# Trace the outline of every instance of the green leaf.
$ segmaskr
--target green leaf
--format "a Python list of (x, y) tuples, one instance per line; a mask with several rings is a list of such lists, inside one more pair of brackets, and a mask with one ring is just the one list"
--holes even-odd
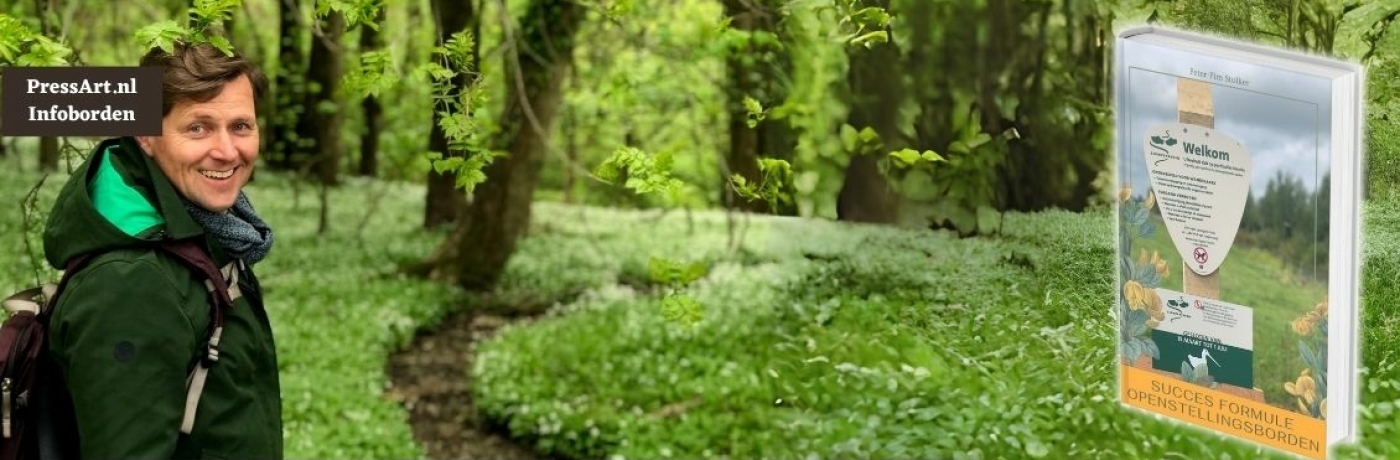
[(1149, 318), (1149, 314), (1144, 310), (1131, 310), (1129, 314), (1129, 321), (1132, 323), (1145, 323), (1148, 318)]
[(424, 69), (428, 76), (437, 81), (442, 82), (449, 82), (456, 76), (456, 72), (436, 63), (429, 63), (424, 65)]
[(1131, 340), (1124, 344), (1124, 353), (1126, 358), (1130, 361), (1136, 361), (1141, 356), (1143, 351), (1140, 344), (1135, 340)]
[(173, 52), (175, 43), (186, 36), (190, 35), (194, 32), (173, 20), (162, 20), (142, 27), (135, 32), (136, 38), (141, 45), (147, 48), (159, 48), (167, 52)]
[(679, 279), (680, 283), (688, 285), (704, 277), (708, 272), (708, 264), (698, 261), (689, 264), (681, 274)]
[(926, 150), (920, 154), (920, 158), (929, 163), (936, 162), (946, 162), (946, 159), (937, 153), (931, 150)]
[(869, 32), (855, 37), (849, 40), (849, 44), (862, 46), (870, 48), (876, 45), (888, 42), (888, 35), (886, 31), (881, 30), (879, 31)]
[(1033, 458), (1044, 458), (1050, 453), (1050, 449), (1043, 443), (1038, 440), (1029, 440), (1025, 445), (1025, 450), (1028, 455)]
[(614, 182), (619, 178), (620, 174), (619, 168), (614, 163), (608, 162), (604, 162), (594, 169), (593, 175), (602, 180), (610, 183)]
[(468, 192), (473, 191), (475, 186), (485, 182), (487, 178), (483, 171), (479, 169), (468, 169), (464, 171), (459, 171), (455, 182), (455, 186)]
[(672, 153), (668, 151), (663, 151), (656, 154), (653, 159), (653, 166), (652, 170), (654, 174), (670, 173), (672, 170), (674, 161)]
[(752, 97), (745, 96), (742, 103), (747, 113), (746, 122), (749, 128), (753, 128), (757, 126), (757, 124), (763, 120), (765, 116), (764, 109), (761, 103)]
[(730, 179), (736, 188), (743, 190), (748, 190), (750, 187), (747, 182), (747, 179), (741, 175), (737, 174), (733, 174)]
[(36, 35), (29, 51), (16, 59), (16, 64), (20, 66), (40, 67), (45, 66), (63, 66), (68, 64), (68, 58), (71, 54), (71, 50), (66, 46), (42, 36)]
[(227, 38), (221, 35), (216, 35), (208, 38), (209, 43), (217, 49), (224, 53), (227, 56), (234, 56), (234, 51), (233, 46)]
[[(195, 0), (192, 6), (188, 11), (191, 17), (194, 27), (193, 32), (201, 34), (211, 25), (219, 24), (233, 17), (233, 13), (240, 5), (240, 0)], [(208, 42), (218, 47), (211, 39), (202, 37), (195, 42)]]
[(975, 149), (985, 144), (991, 140), (991, 136), (986, 133), (979, 133), (966, 141), (966, 144), (969, 150)]
[(1310, 368), (1316, 369), (1320, 367), (1318, 358), (1311, 348), (1307, 345), (1305, 341), (1300, 339), (1298, 342), (1299, 351), (1305, 362)]
[(896, 161), (896, 164), (902, 167), (910, 167), (916, 164), (922, 156), (915, 150), (906, 148), (901, 150), (889, 153), (889, 156)]
[(465, 163), (465, 159), (461, 157), (454, 157), (456, 156), (438, 160), (433, 163), (434, 170), (439, 174), (443, 174), (449, 171), (455, 171), (462, 167)]
[(1156, 226), (1150, 221), (1145, 221), (1139, 225), (1139, 237), (1145, 239), (1152, 238), (1155, 234)]
[(859, 133), (854, 127), (848, 124), (843, 124), (840, 129), (840, 137), (847, 153), (857, 153), (857, 149), (859, 145)]
[(967, 233), (973, 232), (977, 227), (977, 217), (974, 210), (959, 206), (951, 208), (947, 217), (960, 232)]
[(670, 293), (662, 301), (661, 306), (663, 318), (670, 322), (680, 323), (689, 326), (693, 326), (699, 323), (703, 318), (703, 310), (698, 301), (687, 295), (682, 294)]
[(864, 127), (859, 133), (859, 139), (863, 144), (872, 145), (881, 142), (881, 138), (878, 132), (869, 127)]
[(1145, 222), (1147, 222), (1150, 215), (1150, 211), (1143, 207), (1138, 207), (1134, 212), (1130, 219), (1130, 224), (1135, 225), (1141, 225)]
[(673, 264), (668, 260), (653, 256), (649, 258), (648, 271), (650, 279), (654, 282), (664, 284), (670, 284), (673, 280)]
[(1130, 337), (1138, 337), (1148, 332), (1148, 328), (1147, 328), (1145, 323), (1134, 323), (1130, 325), (1129, 334)]

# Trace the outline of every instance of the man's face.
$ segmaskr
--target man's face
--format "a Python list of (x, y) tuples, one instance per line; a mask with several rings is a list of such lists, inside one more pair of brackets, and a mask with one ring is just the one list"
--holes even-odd
[(226, 84), (215, 98), (205, 102), (179, 101), (162, 120), (162, 136), (139, 137), (138, 141), (147, 155), (151, 156), (179, 192), (190, 201), (212, 212), (223, 212), (232, 207), (240, 190), (250, 177), (258, 155), (259, 140), (252, 85), (245, 75)]

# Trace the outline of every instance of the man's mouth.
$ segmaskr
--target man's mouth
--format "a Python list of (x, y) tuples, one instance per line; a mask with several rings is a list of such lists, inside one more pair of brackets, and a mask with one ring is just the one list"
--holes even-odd
[(199, 170), (199, 173), (205, 177), (213, 179), (227, 179), (233, 176), (233, 174), (237, 171), (238, 167), (235, 167), (230, 169), (221, 171), (211, 170)]

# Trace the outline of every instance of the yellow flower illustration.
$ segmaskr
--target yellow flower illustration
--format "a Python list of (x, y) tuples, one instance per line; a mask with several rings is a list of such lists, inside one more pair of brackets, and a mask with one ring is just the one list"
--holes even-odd
[(1327, 399), (1323, 398), (1320, 404), (1319, 414), (1321, 418), (1325, 419), (1327, 414)]
[(1307, 319), (1307, 317), (1299, 317), (1292, 322), (1291, 327), (1294, 332), (1299, 335), (1306, 336), (1311, 334), (1315, 327), (1315, 323)]
[(1130, 197), (1131, 191), (1130, 187), (1125, 185), (1118, 191), (1118, 198), (1120, 202), (1125, 202)]
[(1128, 303), (1129, 308), (1133, 310), (1143, 310), (1146, 306), (1146, 297), (1148, 290), (1135, 280), (1130, 280), (1124, 284), (1124, 295)]
[(1137, 260), (1137, 265), (1141, 266), (1146, 265), (1151, 262), (1145, 249), (1140, 249), (1139, 256)]
[(1165, 260), (1158, 260), (1155, 265), (1156, 270), (1160, 278), (1167, 278), (1170, 276), (1170, 272), (1169, 267)]
[(1160, 320), (1153, 318), (1149, 318), (1145, 323), (1146, 327), (1150, 329), (1156, 329), (1160, 324)]
[(1155, 193), (1150, 190), (1144, 204), (1145, 208), (1150, 209), (1154, 207), (1156, 201), (1155, 197)]
[(1291, 325), (1292, 330), (1297, 334), (1305, 336), (1312, 334), (1319, 322), (1325, 321), (1327, 314), (1327, 302), (1325, 301), (1318, 305), (1312, 310), (1294, 319)]
[(1284, 387), (1285, 391), (1298, 398), (1299, 407), (1306, 413), (1310, 413), (1310, 407), (1316, 399), (1316, 384), (1310, 373), (1310, 369), (1303, 369), (1298, 378), (1295, 382), (1285, 382)]
[(1149, 314), (1150, 318), (1154, 319), (1159, 322), (1165, 320), (1165, 312), (1162, 301), (1155, 290), (1145, 288), (1144, 300), (1146, 304), (1146, 308)]

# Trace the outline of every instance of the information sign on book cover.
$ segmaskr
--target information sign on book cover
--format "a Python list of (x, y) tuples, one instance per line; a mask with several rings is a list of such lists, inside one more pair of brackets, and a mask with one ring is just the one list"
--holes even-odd
[(1359, 247), (1361, 73), (1354, 64), (1262, 46), (1149, 26), (1122, 31), (1116, 41), (1116, 166), (1118, 181), (1117, 240), (1120, 399), (1126, 406), (1308, 458), (1325, 459), (1332, 445), (1355, 440)]

